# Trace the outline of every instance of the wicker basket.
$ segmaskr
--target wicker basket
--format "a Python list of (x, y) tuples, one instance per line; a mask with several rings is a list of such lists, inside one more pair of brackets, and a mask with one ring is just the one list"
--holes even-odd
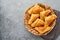
[[(56, 20), (54, 20), (50, 26), (51, 28), (51, 30), (47, 32), (42, 35), (37, 31), (33, 28), (32, 29), (31, 25), (28, 24), (28, 20), (30, 19), (30, 14), (29, 16), (28, 11), (31, 7), (35, 6), (34, 5), (32, 6), (26, 10), (24, 17), (24, 24), (28, 31), (35, 35), (41, 36), (46, 35), (51, 32), (54, 27), (56, 23)], [(38, 3), (38, 5), (43, 7), (44, 9), (48, 9), (52, 10), (53, 14), (54, 13), (53, 9), (50, 9), (52, 8), (46, 5), (44, 5), (40, 3)]]

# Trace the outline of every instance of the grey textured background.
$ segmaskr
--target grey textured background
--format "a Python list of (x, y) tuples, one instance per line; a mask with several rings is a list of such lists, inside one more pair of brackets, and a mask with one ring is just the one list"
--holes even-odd
[[(35, 36), (30, 33), (25, 29), (23, 19), (25, 10), (31, 6), (32, 5), (36, 3), (41, 3), (50, 5), (52, 8), (60, 11), (60, 0), (0, 0), (0, 40), (43, 40), (41, 37)], [(57, 40), (60, 40), (60, 37), (58, 37)]]

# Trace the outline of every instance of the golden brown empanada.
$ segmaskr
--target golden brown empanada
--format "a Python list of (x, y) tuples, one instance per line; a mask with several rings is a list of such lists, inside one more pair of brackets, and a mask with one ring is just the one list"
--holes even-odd
[(52, 11), (48, 9), (49, 10), (47, 10), (40, 12), (40, 17), (43, 21), (47, 15), (50, 15), (48, 14)]
[(35, 31), (36, 30), (40, 33), (42, 33), (44, 29), (44, 27), (35, 27)]
[(36, 20), (39, 16), (39, 14), (31, 14), (31, 16), (28, 22), (28, 24), (32, 24), (32, 22)]
[(45, 9), (41, 7), (37, 4), (35, 5), (29, 10), (28, 11), (29, 14), (35, 13), (39, 13), (39, 12), (44, 10)]
[(31, 25), (32, 27), (44, 25), (44, 21), (38, 18), (37, 17), (36, 21), (34, 21)]
[(46, 25), (50, 25), (51, 21), (52, 23), (53, 21), (54, 20), (58, 17), (54, 14), (51, 15), (45, 18), (45, 23)]
[(40, 34), (44, 34), (45, 33), (51, 29), (52, 28), (46, 25), (43, 27), (35, 27), (35, 31), (36, 29)]
[(39, 33), (43, 34), (49, 31), (50, 29), (51, 31), (51, 27), (47, 26), (46, 27), (42, 32)]
[(37, 26), (36, 25), (39, 20), (39, 18), (38, 18), (30, 25), (33, 27)]
[(37, 28), (39, 26), (43, 26), (44, 25), (44, 21), (42, 20), (40, 18), (36, 24)]

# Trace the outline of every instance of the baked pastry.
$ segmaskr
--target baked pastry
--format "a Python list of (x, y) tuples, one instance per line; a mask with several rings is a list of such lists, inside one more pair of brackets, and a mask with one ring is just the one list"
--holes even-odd
[(40, 13), (40, 19), (44, 20), (46, 16), (50, 14), (51, 10), (46, 10), (41, 12)]
[(29, 31), (33, 34), (36, 35), (41, 35), (39, 36), (47, 35), (54, 27), (56, 23), (56, 19), (57, 17), (51, 7), (50, 7), (46, 5), (40, 4), (36, 4), (34, 5), (27, 10), (24, 17), (24, 22), (25, 26), (28, 30)]
[(52, 28), (47, 25), (43, 26), (45, 27), (35, 27), (35, 31), (36, 29), (40, 34), (41, 35), (42, 35), (50, 30), (52, 30), (50, 29)]
[(30, 20), (29, 20), (28, 24), (32, 24), (32, 22), (36, 20), (39, 16), (39, 14), (31, 14)]
[(44, 10), (45, 9), (39, 6), (40, 5), (35, 4), (34, 7), (33, 7), (27, 12), (30, 14), (35, 13), (39, 13), (39, 12)]
[(44, 25), (44, 21), (38, 18), (30, 25), (33, 27), (38, 26), (36, 27)]
[(51, 23), (52, 22), (58, 17), (54, 14), (51, 15), (45, 18), (45, 24), (50, 25)]

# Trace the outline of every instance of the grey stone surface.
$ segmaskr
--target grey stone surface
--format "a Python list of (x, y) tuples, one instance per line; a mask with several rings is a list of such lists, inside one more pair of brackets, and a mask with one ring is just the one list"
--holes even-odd
[[(41, 3), (50, 5), (52, 8), (60, 11), (60, 7), (59, 3), (60, 5), (60, 0), (0, 0), (0, 40), (43, 40), (41, 37), (35, 36), (27, 31), (24, 26), (23, 19), (25, 10), (31, 6), (32, 5), (36, 3)], [(60, 38), (59, 36), (57, 40), (60, 40)]]

